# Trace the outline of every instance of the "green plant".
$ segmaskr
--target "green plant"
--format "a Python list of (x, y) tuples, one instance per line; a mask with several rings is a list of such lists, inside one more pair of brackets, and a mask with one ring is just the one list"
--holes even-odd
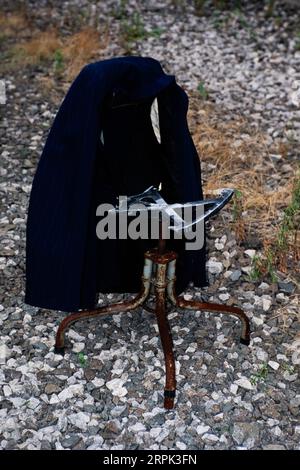
[(64, 59), (62, 51), (59, 49), (57, 49), (54, 53), (53, 61), (54, 69), (56, 73), (60, 73), (63, 71), (64, 67)]
[(246, 29), (251, 29), (251, 27), (247, 20), (246, 19), (245, 15), (242, 12), (240, 8), (241, 7), (236, 7), (233, 12), (236, 17), (238, 18), (240, 25)]
[(286, 269), (286, 263), (287, 253), (290, 251), (294, 253), (294, 257), (296, 260), (299, 256), (297, 242), (297, 236), (299, 231), (300, 221), (300, 171), (299, 171), (294, 182), (291, 201), (284, 211), (284, 215), (277, 234), (274, 245), (274, 252), (277, 257), (279, 266), (284, 272)]
[(78, 355), (78, 360), (81, 367), (85, 367), (87, 364), (87, 359), (83, 352), (79, 352)]
[(241, 215), (241, 209), (242, 211), (241, 204), (242, 196), (243, 196), (241, 191), (236, 189), (234, 192), (233, 205), (233, 220), (236, 221)]
[(283, 17), (279, 16), (276, 16), (274, 19), (274, 21), (276, 25), (276, 26), (280, 27), (282, 26), (284, 21)]
[(235, 8), (234, 13), (238, 19), (240, 24), (243, 28), (247, 29), (249, 28), (249, 24), (246, 19), (244, 14), (239, 10), (241, 9), (236, 9)]
[(292, 194), (291, 202), (288, 207), (284, 210), (284, 215), (283, 220), (281, 224), (277, 238), (277, 244), (280, 249), (286, 249), (288, 242), (287, 237), (290, 232), (299, 229), (299, 223), (296, 219), (300, 211), (300, 172), (295, 182)]
[(267, 363), (263, 363), (255, 374), (251, 375), (250, 380), (251, 384), (254, 385), (258, 383), (264, 383), (266, 380), (268, 376), (268, 365)]
[(262, 274), (260, 268), (260, 257), (257, 255), (255, 255), (252, 259), (252, 268), (249, 274), (249, 280), (254, 281), (256, 281), (260, 279)]
[(276, 0), (268, 0), (268, 5), (266, 13), (266, 17), (271, 17), (273, 15), (274, 9), (275, 4)]
[(217, 7), (215, 8), (224, 9), (226, 6), (226, 0), (214, 0), (214, 5)]
[(196, 14), (201, 15), (203, 12), (203, 8), (206, 2), (206, 0), (194, 0), (194, 7)]
[(157, 27), (156, 27), (152, 29), (148, 35), (156, 37), (160, 37), (160, 36), (164, 31), (164, 29)]
[(197, 88), (198, 91), (202, 99), (207, 100), (209, 95), (207, 90), (203, 82), (200, 82)]
[(149, 31), (146, 30), (142, 19), (139, 12), (135, 12), (131, 18), (121, 20), (121, 32), (124, 43), (125, 48), (129, 53), (131, 50), (132, 43), (138, 40), (144, 39), (151, 36), (158, 37), (165, 31), (162, 28), (156, 27)]
[[(219, 10), (223, 10), (227, 7), (231, 7), (232, 4), (229, 3), (228, 0), (213, 0), (214, 7)], [(200, 15), (203, 14), (203, 10), (205, 5), (207, 2), (207, 0), (194, 0), (194, 4), (195, 12)], [(241, 0), (235, 0), (233, 6), (236, 9), (241, 7)]]
[(275, 255), (272, 250), (268, 250), (266, 256), (266, 271), (270, 278), (272, 283), (278, 282), (277, 281), (278, 279), (276, 274), (275, 271)]
[(245, 237), (245, 226), (243, 216), (243, 195), (241, 191), (236, 189), (234, 194), (233, 201), (233, 226), (236, 236), (239, 241), (243, 240)]
[(213, 24), (216, 29), (221, 29), (221, 28), (224, 24), (224, 18), (223, 18), (218, 14), (216, 15), (214, 15), (214, 17)]
[(118, 6), (116, 7), (115, 8), (112, 13), (115, 18), (119, 20), (124, 18), (127, 16), (127, 12), (126, 8), (127, 6), (128, 0), (120, 0), (120, 2)]
[(251, 38), (255, 40), (256, 38), (257, 40), (257, 35), (255, 31), (252, 26), (248, 23), (245, 16), (241, 11), (239, 7), (237, 9), (236, 7), (233, 13), (234, 13), (238, 19), (239, 23), (241, 26), (243, 28), (247, 30)]
[(184, 8), (185, 6), (185, 4), (184, 0), (172, 0), (173, 5), (177, 8)]
[(280, 224), (276, 235), (273, 241), (265, 246), (263, 253), (259, 256), (255, 256), (252, 261), (252, 270), (249, 276), (250, 280), (257, 280), (265, 275), (269, 276), (272, 282), (276, 282), (278, 280), (274, 269), (278, 266), (281, 271), (285, 272), (287, 269), (287, 258), (291, 252), (296, 260), (299, 258), (299, 250), (297, 242), (297, 236), (299, 231), (300, 205), (300, 172), (296, 178), (293, 188), (291, 201), (284, 211), (283, 219)]
[(275, 283), (278, 280), (275, 271), (275, 256), (272, 248), (266, 248), (264, 254), (265, 255), (255, 255), (252, 259), (252, 268), (249, 274), (249, 280), (254, 281), (261, 279), (265, 275), (270, 277), (271, 282)]
[(293, 374), (295, 371), (295, 367), (292, 365), (288, 364), (284, 362), (282, 364), (282, 369), (290, 374)]
[(130, 19), (123, 20), (121, 25), (121, 29), (123, 37), (126, 43), (131, 43), (137, 40), (145, 38), (147, 36), (147, 32), (145, 29), (143, 21), (139, 12), (135, 12), (130, 18)]

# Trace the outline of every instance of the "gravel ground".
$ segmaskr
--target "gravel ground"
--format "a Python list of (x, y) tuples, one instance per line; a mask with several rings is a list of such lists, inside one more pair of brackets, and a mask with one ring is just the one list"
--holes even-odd
[(140, 44), (138, 51), (142, 54), (155, 56), (171, 71), (176, 75), (179, 81), (189, 89), (196, 89), (201, 81), (204, 85), (212, 101), (224, 108), (224, 114), (230, 117), (240, 114), (249, 118), (254, 126), (266, 130), (271, 137), (285, 137), (300, 140), (300, 50), (296, 47), (297, 39), (296, 34), (291, 34), (287, 29), (292, 19), (297, 23), (297, 16), (282, 10), (280, 24), (274, 20), (265, 21), (265, 11), (261, 8), (256, 8), (254, 13), (251, 6), (241, 12), (227, 11), (203, 20), (188, 11), (182, 16), (180, 11), (174, 22), (174, 13), (159, 15), (147, 11), (144, 15), (150, 28), (160, 27), (163, 32), (159, 40), (153, 38)]
[[(223, 224), (228, 214), (224, 209), (222, 218), (211, 223), (209, 234), (209, 287), (202, 290), (192, 289), (185, 295), (242, 306), (251, 319), (253, 332), (249, 349), (239, 344), (239, 325), (234, 318), (197, 312), (175, 311), (169, 315), (173, 333), (178, 373), (176, 409), (167, 413), (163, 408), (164, 362), (154, 316), (142, 310), (101, 320), (100, 325), (92, 321), (75, 325), (68, 333), (68, 350), (64, 358), (54, 354), (53, 349), (56, 328), (63, 317), (63, 313), (36, 309), (24, 304), (24, 257), (26, 212), (33, 174), (48, 130), (58, 106), (39, 86), (43, 69), (28, 67), (6, 76), (7, 104), (1, 107), (1, 200), (4, 210), (0, 220), (2, 241), (0, 263), (2, 271), (0, 317), (0, 448), (9, 449), (300, 449), (299, 339), (298, 302), (294, 283), (282, 276), (279, 283), (249, 282), (248, 275), (255, 248), (238, 246), (234, 236)], [(164, 30), (159, 37), (150, 36), (132, 47), (134, 52), (158, 58), (186, 89), (194, 90), (202, 80), (209, 91), (209, 99), (224, 109), (224, 118), (236, 115), (249, 116), (253, 126), (261, 126), (269, 135), (270, 143), (280, 139), (299, 140), (300, 112), (297, 92), (300, 56), (293, 29), (299, 19), (295, 11), (285, 9), (279, 4), (276, 14), (281, 20), (265, 21), (258, 5), (248, 5), (243, 14), (196, 17), (189, 7), (185, 11), (166, 2), (152, 1), (138, 4), (148, 30), (158, 27)], [(51, 15), (41, 7), (48, 2), (40, 2), (40, 10), (34, 14), (39, 22), (62, 20), (73, 8), (88, 12), (91, 21), (97, 24), (105, 19), (116, 2), (97, 3), (79, 1), (52, 2)], [(103, 55), (108, 57), (124, 51), (118, 40), (118, 20), (112, 20), (112, 41)], [(101, 302), (117, 300), (119, 296), (101, 296)]]

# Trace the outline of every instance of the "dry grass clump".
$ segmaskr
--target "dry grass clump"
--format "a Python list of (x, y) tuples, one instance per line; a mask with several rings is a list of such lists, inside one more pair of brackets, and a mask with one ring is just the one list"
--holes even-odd
[[(49, 68), (49, 75), (53, 73), (69, 81), (73, 79), (79, 73), (80, 69), (90, 61), (100, 57), (102, 50), (106, 48), (109, 40), (108, 29), (100, 34), (96, 29), (89, 27), (84, 27), (80, 31), (70, 35), (63, 36), (54, 28), (42, 31), (36, 29), (31, 31), (29, 37), (24, 37), (22, 28), (16, 32), (16, 40), (14, 45), (10, 47), (7, 53), (7, 61), (9, 62), (7, 70), (11, 71), (19, 67), (23, 67), (29, 65), (39, 65), (43, 64)], [(3, 16), (0, 22), (4, 21)], [(20, 25), (17, 21), (15, 25)], [(9, 31), (12, 32), (11, 25)]]
[(17, 60), (23, 64), (36, 64), (42, 61), (45, 61), (53, 58), (54, 53), (59, 49), (61, 45), (61, 41), (58, 36), (57, 31), (53, 30), (41, 32), (36, 32), (33, 37), (28, 40), (16, 45), (14, 48), (15, 55), (17, 58)]
[(2, 39), (16, 36), (25, 31), (28, 27), (28, 20), (23, 13), (17, 13), (5, 14), (0, 11), (0, 35)]
[(63, 57), (66, 59), (67, 65), (65, 74), (67, 79), (72, 79), (77, 75), (81, 68), (91, 60), (97, 58), (101, 49), (105, 49), (107, 47), (109, 40), (109, 34), (107, 29), (99, 35), (98, 31), (92, 28), (86, 28), (72, 35), (64, 44), (61, 49)]
[[(230, 187), (236, 189), (236, 195), (232, 207), (232, 223), (238, 239), (246, 240), (248, 236), (254, 236), (259, 239), (264, 246), (262, 257), (256, 260), (256, 267), (257, 275), (272, 275), (276, 267), (286, 273), (291, 265), (296, 271), (300, 254), (300, 244), (298, 214), (299, 208), (299, 183), (300, 179), (296, 163), (287, 165), (285, 160), (288, 152), (288, 145), (282, 143), (275, 147), (270, 147), (268, 137), (262, 132), (250, 126), (248, 121), (240, 117), (229, 119), (216, 106), (206, 103), (194, 93), (191, 98), (189, 117), (193, 139), (201, 158), (205, 193), (224, 187)], [(281, 158), (273, 159), (271, 155), (281, 155)]]
[(280, 153), (284, 157), (287, 150), (283, 143), (277, 148), (270, 148), (267, 137), (264, 133), (250, 127), (249, 123), (240, 117), (228, 121), (219, 109), (210, 104), (205, 104), (193, 96), (191, 100), (190, 113), (191, 129), (195, 145), (201, 157), (203, 169), (204, 187), (206, 192), (224, 187), (231, 187), (239, 191), (243, 211), (248, 224), (254, 223), (260, 226), (263, 234), (275, 224), (278, 224), (278, 212), (286, 206), (292, 191), (294, 176), (291, 168), (291, 174), (287, 174), (283, 177), (278, 166), (273, 162), (271, 155)]

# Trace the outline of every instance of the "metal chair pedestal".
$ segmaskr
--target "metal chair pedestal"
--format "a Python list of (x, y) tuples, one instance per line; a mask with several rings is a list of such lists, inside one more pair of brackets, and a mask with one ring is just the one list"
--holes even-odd
[[(175, 271), (177, 254), (172, 251), (165, 251), (165, 247), (164, 240), (160, 240), (157, 248), (145, 253), (144, 269), (142, 279), (142, 288), (139, 294), (133, 299), (86, 311), (81, 311), (67, 316), (61, 323), (57, 331), (55, 347), (55, 353), (64, 354), (65, 346), (65, 331), (72, 324), (80, 320), (103, 316), (109, 314), (132, 311), (138, 307), (144, 306), (147, 311), (153, 311), (156, 315), (162, 346), (164, 351), (166, 374), (164, 397), (164, 407), (171, 410), (174, 406), (174, 401), (176, 390), (176, 383), (175, 362), (172, 337), (166, 310), (167, 299), (176, 307), (198, 311), (209, 311), (236, 316), (240, 319), (242, 326), (240, 342), (245, 345), (249, 345), (250, 339), (250, 327), (248, 318), (242, 310), (236, 307), (203, 302), (192, 300), (186, 300), (182, 297), (175, 294)], [(154, 289), (155, 303), (155, 307), (153, 310), (147, 306), (147, 302), (151, 294), (151, 285)]]

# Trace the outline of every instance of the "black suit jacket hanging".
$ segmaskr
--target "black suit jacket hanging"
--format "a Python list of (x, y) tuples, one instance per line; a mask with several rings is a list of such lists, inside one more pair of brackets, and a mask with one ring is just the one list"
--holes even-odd
[[(102, 203), (116, 203), (116, 196), (140, 193), (152, 185), (157, 186), (162, 182), (162, 196), (170, 203), (198, 200), (202, 198), (200, 167), (199, 159), (188, 129), (186, 117), (188, 106), (187, 94), (176, 84), (174, 76), (166, 75), (157, 61), (151, 58), (135, 57), (125, 57), (101, 61), (87, 65), (72, 84), (56, 116), (41, 157), (33, 183), (28, 214), (27, 234), (26, 283), (26, 303), (39, 307), (67, 311), (94, 308), (98, 292), (137, 292), (140, 288), (144, 251), (154, 244), (148, 240), (99, 240), (96, 235), (96, 207)], [(182, 242), (176, 242), (175, 247), (179, 253), (177, 269), (177, 290), (181, 291), (191, 280), (199, 287), (206, 284), (205, 265), (205, 247), (197, 251), (185, 251)], [(156, 139), (151, 122), (150, 114), (151, 104), (156, 97), (158, 102), (161, 143)]]

